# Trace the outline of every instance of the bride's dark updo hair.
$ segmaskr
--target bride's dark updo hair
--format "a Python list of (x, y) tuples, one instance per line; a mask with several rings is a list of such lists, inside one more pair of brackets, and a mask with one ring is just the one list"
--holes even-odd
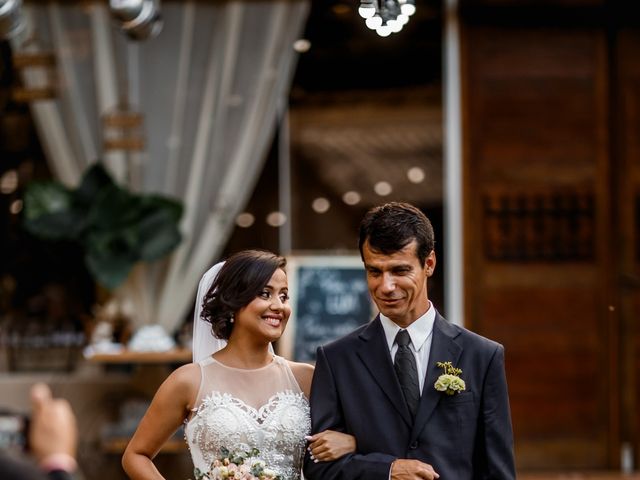
[(212, 332), (214, 336), (221, 339), (228, 340), (234, 325), (231, 320), (236, 312), (250, 303), (257, 297), (273, 275), (277, 269), (284, 269), (286, 265), (286, 259), (271, 252), (258, 250), (244, 250), (233, 255), (227, 259), (204, 298), (201, 318), (212, 325)]

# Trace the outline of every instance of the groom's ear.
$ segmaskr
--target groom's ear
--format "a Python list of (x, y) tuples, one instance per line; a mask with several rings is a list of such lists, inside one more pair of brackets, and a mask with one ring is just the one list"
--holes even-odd
[(432, 250), (426, 258), (425, 261), (423, 268), (426, 276), (429, 277), (433, 275), (435, 269), (436, 263), (436, 259), (435, 250)]

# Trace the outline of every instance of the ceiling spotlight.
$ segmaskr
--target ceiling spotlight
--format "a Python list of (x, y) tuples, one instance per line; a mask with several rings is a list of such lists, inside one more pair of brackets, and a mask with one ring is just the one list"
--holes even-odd
[(133, 40), (145, 40), (157, 36), (162, 29), (163, 23), (159, 8), (155, 0), (110, 0), (109, 4), (112, 16), (118, 21), (121, 29)]
[(402, 30), (403, 26), (408, 22), (409, 16), (415, 14), (415, 0), (360, 0), (359, 15), (363, 17), (368, 28), (376, 31), (378, 35), (384, 37), (388, 36), (392, 33), (396, 33)]
[(7, 39), (14, 38), (19, 35), (25, 30), (26, 22), (22, 9), (22, 0), (0, 0), (0, 39)]

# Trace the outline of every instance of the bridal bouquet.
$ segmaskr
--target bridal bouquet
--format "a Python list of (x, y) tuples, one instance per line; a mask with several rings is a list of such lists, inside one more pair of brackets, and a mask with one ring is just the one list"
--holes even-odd
[(258, 449), (254, 448), (249, 451), (239, 452), (231, 452), (226, 448), (222, 447), (219, 458), (213, 461), (209, 472), (203, 472), (197, 468), (194, 470), (195, 480), (282, 480), (281, 476), (274, 471), (267, 468), (265, 462), (257, 458), (260, 453)]

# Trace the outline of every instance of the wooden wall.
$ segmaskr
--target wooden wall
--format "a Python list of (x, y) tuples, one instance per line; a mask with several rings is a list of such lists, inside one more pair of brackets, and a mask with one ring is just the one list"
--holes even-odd
[[(616, 13), (602, 2), (568, 2), (544, 2), (545, 7), (533, 8), (531, 2), (516, 2), (526, 7), (499, 8), (502, 2), (463, 1), (462, 26), (466, 316), (469, 327), (506, 345), (507, 369), (516, 442), (517, 461), (520, 468), (617, 468), (622, 442), (638, 442), (639, 338), (638, 318), (640, 303), (637, 292), (640, 250), (638, 241), (640, 194), (640, 62), (631, 53), (640, 51), (640, 29), (617, 27), (612, 20)], [(625, 291), (620, 282), (624, 279), (630, 285)]]

